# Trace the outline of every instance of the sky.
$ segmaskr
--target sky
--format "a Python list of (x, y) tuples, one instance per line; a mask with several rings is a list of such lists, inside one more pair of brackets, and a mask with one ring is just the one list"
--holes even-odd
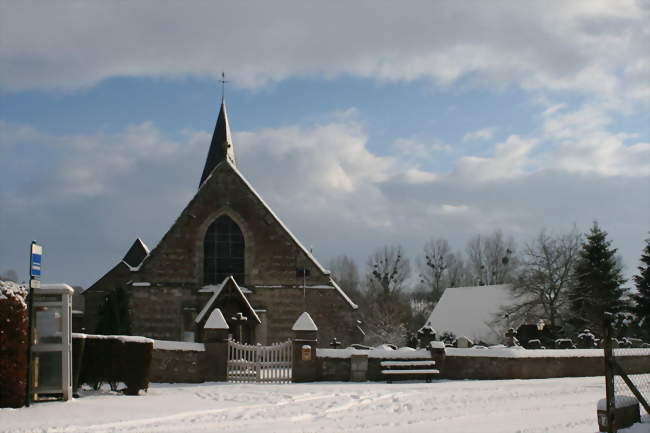
[(634, 273), (650, 226), (650, 5), (649, 0), (545, 2), (498, 1), (208, 2), (0, 1), (0, 272), (13, 269), (26, 279), (29, 242), (36, 240), (44, 246), (43, 280), (89, 286), (119, 261), (137, 236), (153, 248), (196, 192), (221, 99), (221, 72), (226, 72), (225, 93), (238, 167), (290, 229), (325, 264), (340, 253), (353, 257), (363, 269), (369, 253), (385, 244), (400, 244), (413, 260), (430, 237), (445, 237), (455, 250), (463, 250), (470, 237), (500, 229), (522, 246), (543, 229), (561, 234), (575, 227), (584, 233), (596, 219), (620, 253), (628, 277)]

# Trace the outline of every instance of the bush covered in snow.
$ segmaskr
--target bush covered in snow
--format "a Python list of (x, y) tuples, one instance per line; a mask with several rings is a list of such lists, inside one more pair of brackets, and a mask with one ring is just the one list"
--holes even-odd
[(27, 374), (28, 313), (25, 299), (27, 295), (27, 291), (24, 287), (13, 282), (5, 281), (0, 281), (0, 355), (0, 396), (0, 407), (20, 407), (24, 405)]

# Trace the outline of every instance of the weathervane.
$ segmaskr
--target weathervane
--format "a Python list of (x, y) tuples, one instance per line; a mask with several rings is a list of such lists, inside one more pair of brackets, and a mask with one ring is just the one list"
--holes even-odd
[(218, 81), (221, 83), (222, 87), (222, 102), (224, 101), (225, 93), (225, 84), (229, 82), (225, 78), (225, 72), (222, 72), (221, 77), (222, 75), (222, 79)]

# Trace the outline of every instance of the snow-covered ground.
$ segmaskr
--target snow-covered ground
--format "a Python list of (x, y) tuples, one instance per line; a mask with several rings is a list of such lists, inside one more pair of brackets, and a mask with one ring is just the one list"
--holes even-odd
[[(82, 398), (69, 402), (36, 403), (31, 408), (13, 409), (0, 409), (0, 432), (157, 432), (244, 432), (248, 433), (297, 432), (363, 432), (370, 433), (421, 432), (468, 433), (597, 432), (596, 404), (604, 395), (603, 377), (532, 380), (468, 381), (440, 381), (432, 383), (322, 383), (271, 385), (209, 383), (203, 384), (153, 384), (147, 393), (140, 396), (126, 396), (105, 391), (83, 391)], [(650, 433), (650, 424), (638, 424), (624, 433)]]

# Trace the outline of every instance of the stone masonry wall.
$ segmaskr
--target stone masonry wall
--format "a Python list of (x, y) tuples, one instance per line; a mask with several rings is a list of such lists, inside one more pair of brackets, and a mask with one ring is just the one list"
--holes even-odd
[[(308, 310), (322, 329), (322, 344), (328, 344), (334, 336), (346, 344), (360, 341), (353, 318), (354, 311), (338, 292), (332, 289), (307, 289), (307, 301), (303, 297), (303, 277), (296, 274), (296, 269), (307, 269), (306, 285), (325, 287), (330, 284), (329, 275), (322, 272), (276, 220), (230, 165), (222, 163), (213, 173), (137, 271), (131, 271), (125, 264), (118, 264), (84, 294), (87, 304), (85, 322), (86, 332), (93, 332), (97, 319), (96, 312), (107, 293), (122, 285), (131, 294), (131, 311), (132, 333), (158, 339), (181, 340), (182, 307), (195, 307), (198, 312), (209, 298), (209, 294), (199, 294), (198, 290), (203, 286), (203, 241), (209, 225), (220, 215), (227, 214), (240, 226), (245, 240), (245, 280), (242, 285), (255, 291), (248, 296), (254, 308), (267, 309), (266, 318), (268, 325), (267, 343), (282, 341), (290, 337), (291, 326), (301, 312)], [(150, 287), (126, 285), (129, 281), (151, 283)]]
[(207, 356), (205, 351), (176, 350), (170, 350), (154, 349), (151, 367), (150, 378), (150, 382), (177, 383), (200, 383), (205, 381), (206, 371)]

